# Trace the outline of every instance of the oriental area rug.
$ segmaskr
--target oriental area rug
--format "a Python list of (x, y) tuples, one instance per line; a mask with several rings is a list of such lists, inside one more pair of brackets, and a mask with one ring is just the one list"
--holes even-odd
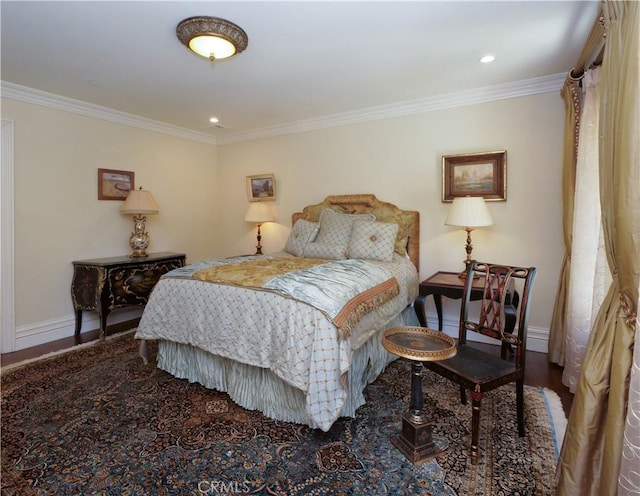
[(356, 417), (339, 419), (328, 433), (299, 425), (275, 421), (235, 405), (226, 394), (178, 379), (141, 361), (131, 332), (99, 343), (2, 371), (1, 495), (211, 495), (222, 494), (301, 495), (553, 495), (558, 436), (550, 412), (551, 391), (525, 386), (527, 436), (517, 437), (514, 387), (506, 386), (486, 396), (481, 417), (481, 459), (474, 468), (468, 460), (467, 451), (471, 414), (470, 405), (460, 405), (458, 387), (427, 371), (423, 380), (425, 406), (432, 420), (435, 442), (446, 451), (436, 459), (414, 466), (388, 440), (400, 430), (401, 415), (409, 403), (410, 364), (397, 360), (366, 390), (367, 404), (358, 409)]

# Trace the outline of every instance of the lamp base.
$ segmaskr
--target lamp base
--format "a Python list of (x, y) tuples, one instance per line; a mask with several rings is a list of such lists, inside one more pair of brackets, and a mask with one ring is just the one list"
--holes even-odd
[[(467, 234), (466, 241), (465, 250), (467, 255), (464, 261), (465, 267), (464, 271), (460, 272), (458, 276), (461, 279), (465, 280), (469, 271), (469, 268), (472, 261), (472, 253), (473, 247), (471, 238), (471, 234), (472, 228), (466, 227), (465, 226), (465, 230)], [(473, 279), (478, 279), (480, 276), (474, 275)]]
[(261, 233), (260, 228), (261, 224), (259, 222), (257, 225), (257, 240), (256, 251), (255, 255), (263, 255), (262, 251), (261, 238)]
[[(466, 280), (467, 278), (468, 273), (467, 270), (464, 270), (458, 274), (458, 278), (462, 280)], [(479, 279), (479, 276), (476, 274), (474, 274), (473, 277), (474, 280)]]
[(130, 258), (145, 258), (149, 256), (147, 252), (145, 251), (139, 251), (135, 250), (127, 256)]
[(143, 258), (148, 257), (146, 250), (148, 247), (150, 242), (150, 238), (147, 232), (145, 232), (145, 227), (146, 217), (136, 215), (134, 218), (134, 231), (129, 238), (129, 242), (132, 252), (129, 256), (131, 258)]

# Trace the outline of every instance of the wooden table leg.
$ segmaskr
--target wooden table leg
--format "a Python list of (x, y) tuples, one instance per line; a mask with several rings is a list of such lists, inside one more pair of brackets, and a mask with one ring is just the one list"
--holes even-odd
[(442, 299), (441, 295), (437, 294), (433, 294), (433, 297), (435, 305), (438, 318), (438, 329), (441, 333), (442, 331), (443, 326), (442, 307)]
[(77, 309), (75, 312), (75, 334), (74, 332), (75, 337), (79, 336), (80, 334), (82, 323), (82, 309)]
[(414, 300), (414, 308), (419, 322), (421, 327), (428, 327), (427, 324), (425, 310), (425, 306), (426, 296), (420, 295)]
[(402, 414), (402, 428), (400, 434), (391, 438), (392, 444), (408, 458), (413, 464), (419, 464), (427, 461), (443, 453), (433, 442), (432, 435), (432, 425), (429, 421), (423, 407), (424, 403), (422, 388), (422, 362), (412, 361), (411, 394), (409, 409)]

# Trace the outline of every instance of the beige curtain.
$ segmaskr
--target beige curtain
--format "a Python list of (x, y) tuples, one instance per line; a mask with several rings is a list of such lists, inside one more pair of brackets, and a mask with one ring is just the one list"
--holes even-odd
[[(623, 447), (619, 482), (618, 495), (623, 496), (640, 495), (640, 345), (634, 347), (633, 368), (632, 366), (628, 402), (627, 417), (623, 442)], [(638, 325), (636, 316), (636, 322), (635, 343), (640, 343), (640, 325)], [(640, 298), (638, 304), (640, 307)]]
[(551, 321), (548, 344), (548, 361), (564, 366), (566, 333), (567, 297), (570, 273), (575, 182), (576, 162), (581, 109), (581, 103), (580, 78), (574, 79), (569, 73), (561, 91), (561, 95), (565, 105), (564, 149), (562, 179), (563, 217), (563, 234), (565, 250), (565, 254), (561, 270), (556, 299)]
[(564, 367), (562, 381), (574, 394), (577, 385), (593, 322), (611, 283), (611, 277), (606, 259), (603, 230), (601, 222), (598, 145), (599, 139), (599, 114), (600, 100), (598, 88), (600, 68), (595, 67), (585, 72), (582, 82), (583, 99), (580, 121), (576, 171), (572, 236), (572, 252), (571, 263), (575, 270), (570, 270), (566, 309), (566, 329)]
[(638, 426), (626, 426), (629, 389), (631, 378), (640, 278), (640, 69), (638, 59), (640, 55), (638, 3), (610, 0), (603, 5), (607, 38), (601, 75), (601, 98), (599, 160), (602, 219), (607, 257), (613, 278), (613, 283), (598, 314), (590, 337), (559, 460), (557, 496), (589, 495), (594, 496), (626, 494), (619, 481), (633, 479), (638, 465), (622, 463), (625, 428), (633, 432)]

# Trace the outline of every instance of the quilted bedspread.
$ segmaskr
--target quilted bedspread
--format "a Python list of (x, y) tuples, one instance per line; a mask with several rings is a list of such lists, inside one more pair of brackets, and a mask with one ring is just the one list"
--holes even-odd
[[(160, 339), (190, 345), (220, 356), (258, 367), (270, 369), (285, 382), (303, 391), (306, 395), (309, 424), (327, 430), (338, 416), (347, 395), (343, 382), (343, 376), (349, 368), (354, 350), (413, 301), (417, 293), (417, 273), (410, 261), (398, 255), (393, 262), (371, 262), (359, 260), (327, 261), (302, 261), (285, 253), (272, 256), (243, 257), (198, 263), (172, 271), (158, 282), (143, 313), (136, 337), (140, 339)], [(240, 272), (251, 272), (252, 283), (241, 282)], [(268, 266), (280, 265), (275, 276)], [(325, 280), (336, 282), (329, 290)]]
[[(315, 307), (327, 315), (337, 327), (341, 338), (347, 338), (354, 327), (369, 310), (390, 300), (400, 292), (397, 281), (387, 268), (366, 261), (353, 259), (333, 261), (293, 257), (263, 257), (249, 260), (244, 258), (237, 263), (213, 264), (209, 267), (196, 270), (191, 277), (204, 281), (222, 284), (232, 284), (257, 289), (272, 291)], [(171, 277), (170, 273), (164, 277)]]

